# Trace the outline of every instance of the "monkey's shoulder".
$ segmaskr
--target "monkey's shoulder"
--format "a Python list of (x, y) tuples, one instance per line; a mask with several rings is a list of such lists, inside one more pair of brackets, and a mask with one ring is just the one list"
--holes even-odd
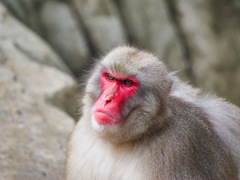
[(180, 130), (186, 131), (187, 130), (192, 132), (191, 135), (195, 132), (197, 134), (201, 133), (206, 134), (203, 137), (209, 133), (215, 134), (213, 127), (211, 123), (208, 119), (209, 115), (204, 112), (201, 108), (190, 102), (185, 101), (180, 98), (174, 97), (170, 97), (169, 100), (168, 104), (169, 110), (169, 118), (172, 125), (172, 127), (176, 127)]
[(164, 128), (158, 131), (158, 133), (151, 142), (149, 146), (154, 157), (154, 163), (158, 163), (160, 165), (155, 168), (160, 171), (159, 167), (165, 167), (161, 169), (162, 173), (171, 174), (172, 177), (177, 177), (177, 179), (184, 179), (184, 177), (188, 177), (188, 179), (207, 179), (211, 174), (215, 174), (211, 171), (218, 169), (218, 171), (213, 179), (228, 179), (234, 177), (236, 174), (236, 168), (231, 155), (222, 141), (214, 130), (205, 113), (198, 107), (192, 104), (173, 97), (169, 101), (170, 115), (167, 119), (168, 123)]
[(205, 114), (200, 108), (193, 104), (193, 103), (182, 100), (181, 98), (170, 96), (169, 99), (168, 103), (168, 107), (170, 111), (171, 114), (169, 115), (172, 117), (184, 120), (189, 120), (194, 119), (194, 121), (197, 119), (206, 119)]

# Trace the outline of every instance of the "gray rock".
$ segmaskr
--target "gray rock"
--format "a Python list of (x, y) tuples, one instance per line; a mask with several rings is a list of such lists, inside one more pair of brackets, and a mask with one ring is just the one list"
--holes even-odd
[(48, 48), (40, 41), (29, 31), (25, 32), (25, 29), (21, 26), (12, 18), (6, 12), (2, 14), (4, 8), (0, 8), (1, 20), (1, 24), (0, 28), (5, 27), (0, 32), (0, 124), (0, 134), (1, 138), (0, 145), (0, 179), (15, 180), (30, 180), (34, 179), (41, 180), (56, 180), (63, 179), (66, 154), (65, 145), (68, 137), (74, 125), (74, 121), (67, 113), (53, 105), (51, 102), (56, 101), (56, 95), (60, 104), (65, 104), (66, 94), (72, 92), (72, 97), (75, 90), (76, 84), (73, 78), (68, 74), (56, 68), (34, 60), (15, 45), (14, 40), (19, 34), (6, 31), (7, 27), (15, 27), (14, 31), (23, 33), (27, 41), (29, 33), (36, 45), (35, 46), (45, 49), (49, 52)]
[(50, 48), (48, 44), (47, 44), (34, 33), (18, 21), (12, 17), (6, 9), (1, 3), (0, 6), (0, 39), (7, 39), (13, 43), (16, 48), (30, 58), (31, 60), (36, 61), (39, 63), (55, 67), (61, 70), (70, 74), (72, 74), (69, 69), (56, 53)]
[(88, 32), (90, 39), (97, 52), (104, 53), (115, 46), (122, 44), (127, 42), (126, 34), (123, 27), (119, 14), (115, 5), (111, 0), (101, 0), (103, 1), (95, 0), (73, 0), (75, 6), (80, 16), (81, 20), (85, 27)]
[[(216, 0), (208, 1), (195, 0), (197, 1), (185, 0), (179, 1), (157, 0), (146, 1), (144, 0), (121, 0), (117, 1), (105, 0), (100, 1), (94, 0), (78, 0), (68, 1), (46, 0), (1, 0), (11, 11), (17, 17), (36, 32), (49, 41), (54, 48), (75, 72), (87, 63), (87, 58), (89, 55), (88, 48), (95, 53), (104, 53), (116, 45), (126, 43), (128, 38), (132, 45), (152, 51), (160, 58), (167, 61), (166, 63), (174, 70), (180, 70), (179, 74), (182, 78), (202, 87), (207, 91), (216, 91), (219, 95), (229, 99), (240, 106), (239, 84), (240, 68), (239, 64), (240, 50), (239, 52), (240, 40), (239, 15), (240, 5), (239, 1), (220, 1)], [(10, 32), (11, 36), (16, 47), (30, 57), (45, 64), (50, 64), (61, 69), (59, 62), (52, 60), (54, 55), (46, 55), (46, 51), (41, 48), (36, 51), (34, 45), (37, 41), (25, 37), (25, 32), (19, 29), (15, 33), (16, 25), (12, 26), (7, 22), (8, 26), (2, 36)], [(2, 16), (1, 20), (9, 19), (7, 14), (6, 17)], [(0, 27), (4, 29), (3, 22)], [(87, 48), (86, 43), (87, 41), (89, 45)]]
[[(218, 1), (203, 1), (199, 0), (195, 1), (187, 0), (176, 1), (176, 5), (178, 10), (181, 15), (179, 18), (183, 31), (187, 39), (187, 42), (192, 53), (193, 70), (197, 84), (202, 87), (207, 91), (213, 91), (218, 92), (219, 95), (227, 98), (240, 106), (240, 95), (239, 90), (240, 78), (240, 68), (239, 64), (240, 50), (239, 52), (240, 40), (239, 21), (237, 21), (239, 15), (231, 13), (231, 19), (237, 18), (235, 20), (229, 21), (230, 17), (226, 17), (226, 8), (233, 2), (229, 2), (228, 6)], [(218, 14), (213, 16), (214, 12), (212, 8), (217, 6)], [(228, 9), (228, 12), (235, 11), (232, 9)], [(231, 6), (235, 8), (235, 4)]]
[(218, 58), (215, 54), (218, 50), (215, 44), (216, 44), (215, 37), (212, 31), (210, 26), (211, 22), (211, 17), (209, 13), (207, 3), (203, 1), (197, 1), (193, 2), (186, 0), (176, 3), (177, 8), (181, 16), (178, 17), (180, 22), (181, 27), (186, 37), (189, 48), (192, 53), (193, 69), (198, 84), (203, 84), (208, 76), (208, 83), (212, 84), (211, 80), (208, 75), (208, 73), (214, 63), (217, 63)]
[(22, 1), (16, 0), (1, 0), (2, 4), (3, 2), (7, 8), (14, 14), (16, 18), (22, 22), (39, 34), (43, 31), (40, 21), (39, 16), (39, 9), (41, 8), (41, 4), (46, 0), (26, 0)]
[(11, 42), (5, 41), (1, 41), (0, 45), (1, 49), (0, 64), (0, 120), (0, 135), (2, 138), (0, 144), (0, 179), (17, 179), (19, 180), (42, 179), (46, 180), (59, 179), (63, 178), (63, 173), (65, 158), (65, 144), (68, 136), (74, 125), (74, 120), (64, 112), (55, 107), (46, 101), (48, 98), (53, 97), (55, 93), (60, 93), (62, 89), (74, 86), (75, 82), (70, 76), (54, 68), (42, 65), (32, 61), (29, 58), (18, 52)]
[(41, 20), (45, 30), (46, 39), (65, 61), (66, 63), (75, 74), (79, 73), (89, 62), (89, 53), (88, 46), (80, 25), (75, 18), (73, 13), (67, 4), (57, 1), (46, 1), (43, 5), (40, 13), (41, 15)]
[(52, 47), (65, 62), (72, 71), (77, 75), (89, 62), (89, 54), (88, 45), (83, 32), (81, 24), (77, 20), (71, 8), (70, 7), (69, 3), (52, 0), (28, 0), (24, 1), (12, 0), (3, 0), (3, 2), (14, 15), (26, 25), (33, 30), (50, 44)]

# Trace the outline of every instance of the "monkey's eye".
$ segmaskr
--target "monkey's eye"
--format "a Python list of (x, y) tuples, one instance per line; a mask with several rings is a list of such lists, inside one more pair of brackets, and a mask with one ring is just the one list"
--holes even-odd
[(123, 80), (123, 84), (127, 86), (130, 86), (134, 83), (130, 80), (126, 79), (127, 80)]
[(114, 80), (115, 78), (109, 74), (106, 75), (108, 80)]

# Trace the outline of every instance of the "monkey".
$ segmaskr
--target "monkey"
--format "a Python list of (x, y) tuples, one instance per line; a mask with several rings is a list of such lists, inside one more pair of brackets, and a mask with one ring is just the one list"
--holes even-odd
[(119, 46), (110, 51), (95, 64), (87, 81), (84, 91), (82, 116), (76, 125), (70, 137), (67, 149), (66, 180), (138, 180), (142, 179), (151, 180), (239, 180), (240, 158), (240, 111), (238, 107), (222, 99), (210, 94), (206, 95), (199, 90), (180, 80), (174, 72), (170, 72), (165, 64), (156, 57), (152, 53), (129, 46)]

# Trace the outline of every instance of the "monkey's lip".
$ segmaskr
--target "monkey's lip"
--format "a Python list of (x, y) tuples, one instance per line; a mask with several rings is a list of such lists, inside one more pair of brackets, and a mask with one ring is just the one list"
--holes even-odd
[(94, 114), (94, 116), (96, 120), (99, 125), (112, 125), (117, 124), (121, 121), (119, 120), (118, 120), (111, 115), (107, 112), (101, 111), (95, 111)]

